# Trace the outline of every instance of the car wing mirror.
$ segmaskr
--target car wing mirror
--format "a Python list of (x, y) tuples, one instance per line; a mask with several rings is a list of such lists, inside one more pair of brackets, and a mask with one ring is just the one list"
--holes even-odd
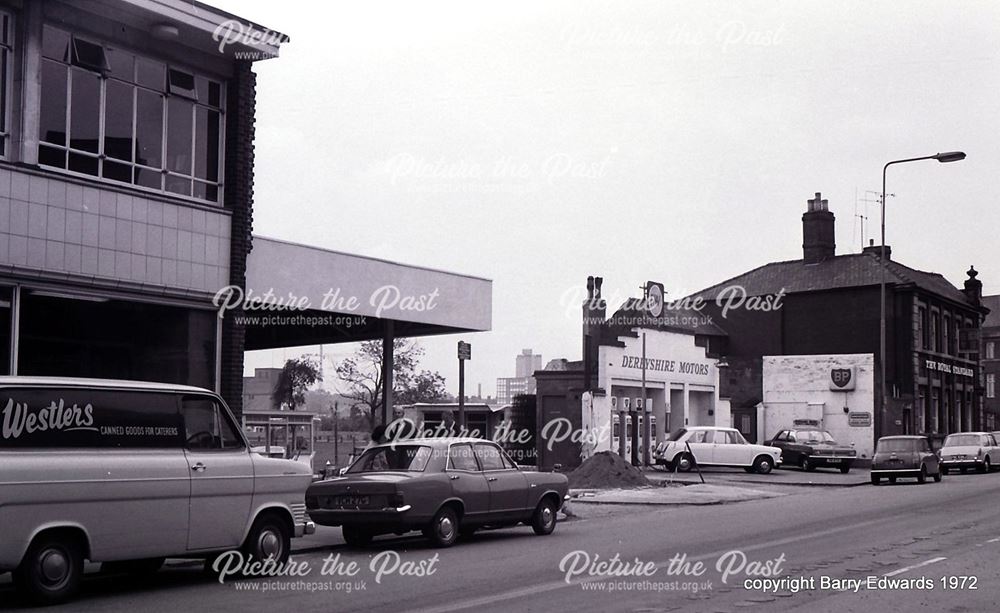
[(343, 476), (345, 475), (347, 471), (347, 467), (344, 467), (339, 469), (338, 474), (339, 476)]

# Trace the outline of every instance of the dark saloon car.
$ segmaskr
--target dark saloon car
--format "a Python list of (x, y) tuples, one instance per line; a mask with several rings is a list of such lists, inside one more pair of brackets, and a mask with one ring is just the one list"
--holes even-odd
[(568, 481), (566, 475), (521, 470), (495, 442), (474, 438), (425, 438), (377, 445), (365, 451), (340, 477), (313, 483), (306, 493), (307, 512), (316, 524), (341, 527), (345, 541), (352, 546), (364, 546), (379, 534), (399, 534), (419, 530), (438, 547), (451, 546), (460, 535), (470, 535), (479, 528), (512, 526), (520, 523), (529, 524), (537, 535), (548, 535), (555, 529), (557, 513), (567, 497)]
[(897, 478), (916, 478), (919, 483), (924, 483), (929, 475), (937, 482), (941, 482), (942, 473), (938, 457), (931, 449), (928, 438), (919, 436), (888, 436), (880, 438), (877, 444), (871, 470), (871, 483), (878, 486), (882, 478), (888, 478), (890, 483), (895, 483)]
[(829, 432), (812, 428), (782, 429), (765, 444), (782, 449), (782, 459), (784, 467), (797, 466), (808, 472), (821, 467), (837, 468), (843, 473), (848, 473), (856, 458), (856, 450), (848, 445), (838, 444)]

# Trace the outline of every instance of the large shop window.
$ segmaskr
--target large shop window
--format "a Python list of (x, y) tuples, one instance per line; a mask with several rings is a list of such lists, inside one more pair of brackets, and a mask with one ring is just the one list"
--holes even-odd
[(42, 91), (39, 163), (45, 166), (214, 203), (220, 200), (224, 95), (221, 83), (177, 67), (83, 39), (46, 25), (43, 36)]
[(22, 290), (21, 297), (18, 372), (22, 375), (43, 375), (141, 380), (186, 384), (212, 389), (214, 381), (215, 341), (215, 313), (211, 311), (98, 298), (38, 290)]
[(10, 287), (0, 286), (0, 374), (5, 375), (10, 375), (10, 363), (12, 336), (11, 328), (12, 324), (13, 304), (13, 289)]

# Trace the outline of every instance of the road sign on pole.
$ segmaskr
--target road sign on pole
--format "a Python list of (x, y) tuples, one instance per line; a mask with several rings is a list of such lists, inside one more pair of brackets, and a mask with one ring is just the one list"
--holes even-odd
[(460, 434), (465, 427), (465, 400), (464, 385), (465, 381), (464, 370), (464, 362), (471, 359), (471, 344), (462, 341), (458, 341), (457, 351), (459, 363), (459, 400), (458, 398), (459, 410), (458, 422)]

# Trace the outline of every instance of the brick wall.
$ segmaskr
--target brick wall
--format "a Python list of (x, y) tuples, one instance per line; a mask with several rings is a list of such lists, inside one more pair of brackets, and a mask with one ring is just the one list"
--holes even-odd
[[(225, 206), (232, 211), (230, 252), (229, 283), (245, 289), (247, 256), (252, 248), (252, 226), (255, 101), (256, 77), (249, 62), (238, 62), (233, 76), (228, 84), (226, 125)], [(245, 339), (245, 327), (235, 324), (231, 315), (223, 320), (220, 374), (220, 392), (234, 413), (242, 415), (242, 395)]]

